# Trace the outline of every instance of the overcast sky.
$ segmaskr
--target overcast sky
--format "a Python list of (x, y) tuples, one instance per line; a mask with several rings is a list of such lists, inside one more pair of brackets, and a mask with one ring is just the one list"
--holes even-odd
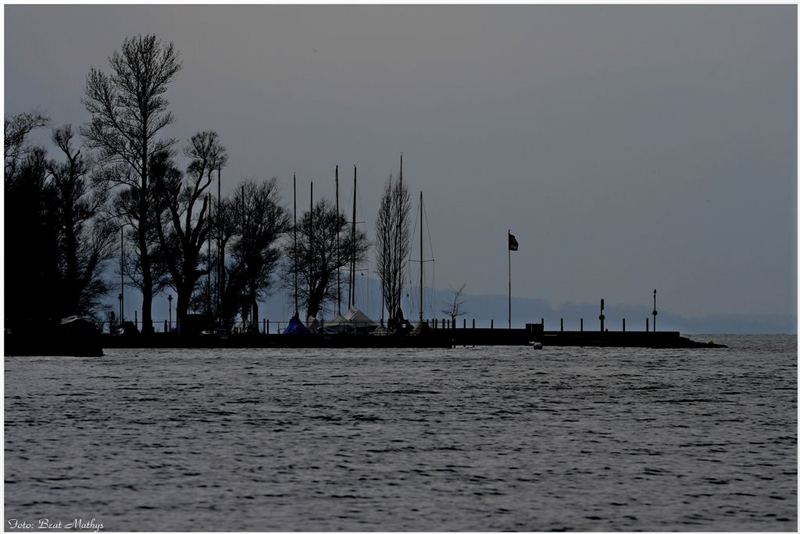
[(445, 288), (466, 282), (468, 293), (505, 293), (507, 282), (506, 230), (511, 229), (521, 246), (512, 256), (515, 295), (548, 299), (555, 304), (599, 301), (646, 305), (657, 287), (661, 309), (690, 316), (720, 313), (794, 313), (796, 296), (796, 19), (794, 6), (505, 6), (501, 7), (359, 6), (237, 6), (216, 7), (112, 6), (5, 6), (5, 115), (36, 108), (49, 114), (56, 124), (85, 122), (88, 117), (80, 101), (89, 67), (107, 68), (107, 59), (126, 36), (149, 32), (176, 43), (184, 66), (168, 94), (176, 120), (167, 133), (182, 141), (203, 128), (218, 130), (231, 158), (223, 174), (224, 192), (243, 178), (278, 177), (287, 206), (291, 204), (291, 172), (298, 173), (299, 206), (308, 206), (308, 180), (314, 179), (315, 194), (333, 198), (333, 166), (339, 163), (343, 202), (351, 203), (352, 164), (358, 164), (360, 221), (372, 237), (378, 199), (389, 173), (397, 173), (401, 151), (405, 154), (404, 174), (415, 200), (423, 188), (435, 258), (435, 285)]

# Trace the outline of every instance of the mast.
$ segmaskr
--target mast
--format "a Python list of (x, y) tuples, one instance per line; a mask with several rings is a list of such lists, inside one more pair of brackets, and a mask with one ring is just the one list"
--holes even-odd
[(424, 273), (423, 240), (423, 194), (420, 190), (420, 267), (420, 278), (419, 282), (420, 304), (419, 319), (421, 324), (424, 320), (423, 315), (424, 311), (423, 302), (424, 291), (423, 289)]
[[(212, 232), (210, 226), (207, 236), (207, 289), (206, 294), (208, 316), (211, 317), (212, 312), (211, 297), (212, 299), (211, 282), (211, 270), (212, 272), (211, 263), (211, 252)], [(208, 223), (209, 225), (213, 224), (213, 220), (211, 216), (212, 204), (210, 193), (206, 193), (206, 200), (208, 207)]]
[(341, 315), (341, 302), (340, 265), (340, 254), (339, 231), (339, 218), (340, 214), (339, 203), (339, 188), (338, 163), (335, 168), (335, 178), (336, 200), (336, 255), (337, 277), (337, 306), (338, 314)]
[(657, 293), (656, 289), (654, 289), (653, 294), (653, 313), (652, 311), (653, 319), (653, 332), (657, 331), (656, 330), (656, 318), (658, 313), (656, 307), (656, 293)]
[(121, 284), (119, 297), (120, 307), (119, 315), (121, 324), (124, 332), (124, 257), (125, 259), (124, 250), (124, 225), (120, 227), (120, 280)]
[(350, 272), (350, 286), (349, 308), (354, 308), (356, 299), (355, 290), (356, 239), (356, 207), (357, 175), (357, 168), (354, 164), (354, 175), (353, 198), (353, 206), (351, 230), (351, 244), (352, 250)]
[(313, 180), (310, 183), (310, 191), (309, 232), (309, 250), (308, 277), (307, 316), (309, 316), (308, 305), (311, 299), (312, 286), (313, 282), (314, 274), (313, 241)]
[(294, 251), (294, 294), (295, 316), (299, 316), (298, 297), (298, 283), (297, 260), (297, 210), (296, 187), (296, 174), (293, 173), (293, 235), (294, 243), (293, 247)]
[(396, 280), (393, 284), (396, 294), (395, 301), (397, 310), (390, 310), (390, 316), (396, 319), (395, 314), (398, 314), (398, 310), (402, 310), (402, 298), (403, 288), (402, 263), (404, 258), (400, 255), (403, 238), (403, 223), (403, 202), (404, 198), (403, 191), (403, 155), (401, 151), (400, 158), (400, 168), (399, 173), (397, 197), (395, 201), (398, 215), (397, 220), (398, 227), (394, 230), (394, 242), (393, 246), (395, 251), (394, 258), (393, 272), (396, 273)]
[(222, 225), (221, 202), (221, 165), (218, 165), (218, 187), (217, 210), (217, 228), (218, 232), (217, 237), (218, 259), (219, 260), (217, 282), (217, 305), (218, 325), (222, 327), (221, 306), (222, 292), (224, 261), (224, 251), (222, 245)]
[(508, 327), (510, 331), (512, 325), (511, 318), (512, 305), (511, 296), (511, 244), (510, 246), (511, 240), (510, 228), (508, 231), (508, 236), (507, 240), (508, 244), (508, 304)]
[[(241, 200), (240, 204), (241, 208), (241, 238), (242, 242), (246, 243), (247, 239), (246, 230), (245, 207), (244, 190), (242, 190)], [(246, 330), (245, 311), (248, 304), (243, 303), (241, 309), (242, 327), (245, 332)]]

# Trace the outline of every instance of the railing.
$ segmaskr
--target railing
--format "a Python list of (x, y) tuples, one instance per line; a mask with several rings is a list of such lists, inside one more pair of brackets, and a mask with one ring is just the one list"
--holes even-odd
[[(271, 321), (265, 318), (261, 323), (259, 330), (260, 334), (282, 333), (289, 321)], [(173, 320), (171, 324), (168, 320), (153, 320), (153, 326), (155, 333), (167, 333), (177, 331), (177, 323)], [(108, 334), (118, 331), (123, 325), (118, 321), (101, 321), (97, 323), (102, 333)], [(130, 321), (126, 319), (124, 323), (133, 325), (136, 330), (140, 332), (144, 322), (136, 319)], [(247, 327), (236, 326), (232, 330), (238, 333), (247, 331)]]
[[(506, 328), (506, 323), (502, 321), (495, 325), (494, 319), (487, 321), (478, 321), (474, 318), (469, 319), (463, 318), (454, 320), (450, 318), (432, 318), (424, 321), (431, 329), (474, 329), (478, 328), (501, 329)], [(263, 335), (272, 334), (283, 334), (290, 321), (276, 321), (268, 319), (262, 319), (257, 332)], [(352, 329), (364, 329), (375, 325), (375, 323), (332, 323), (325, 321), (318, 321), (319, 330), (329, 329), (340, 326), (346, 331), (348, 327)], [(175, 321), (166, 320), (153, 320), (154, 332), (162, 334), (172, 332), (177, 329)], [(100, 321), (99, 326), (103, 334), (118, 333), (121, 325), (118, 321)], [(125, 323), (132, 324), (135, 329), (140, 332), (144, 323), (136, 318), (131, 321), (126, 320)], [(238, 334), (247, 332), (247, 325), (232, 327), (231, 334)], [(578, 328), (572, 331), (584, 332), (584, 321), (581, 317), (574, 325)], [(621, 318), (621, 332), (628, 332), (626, 318)], [(565, 332), (564, 319), (560, 318), (558, 331)], [(650, 332), (650, 320), (646, 318), (644, 332)], [(544, 318), (539, 320), (544, 331)], [(411, 324), (419, 325), (418, 321)], [(593, 329), (588, 331), (599, 331)]]

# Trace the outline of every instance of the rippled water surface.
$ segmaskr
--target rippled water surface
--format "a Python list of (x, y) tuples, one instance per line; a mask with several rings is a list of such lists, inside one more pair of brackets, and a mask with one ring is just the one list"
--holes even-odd
[(95, 519), (111, 530), (793, 530), (797, 528), (797, 366), (795, 337), (717, 337), (732, 347), (726, 350), (677, 350), (495, 347), (424, 350), (107, 350), (104, 358), (5, 358), (5, 517), (22, 521)]

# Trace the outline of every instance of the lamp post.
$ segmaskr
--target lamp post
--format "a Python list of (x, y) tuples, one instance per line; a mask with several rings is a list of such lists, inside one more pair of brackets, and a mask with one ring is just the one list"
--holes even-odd
[(169, 312), (169, 330), (171, 333), (172, 327), (172, 301), (173, 299), (172, 294), (168, 294)]
[(601, 299), (600, 310), (599, 321), (600, 319), (600, 331), (603, 332), (605, 331), (604, 324), (605, 319), (604, 308), (604, 299)]
[(658, 313), (656, 307), (656, 291), (654, 288), (653, 295), (653, 310), (652, 314), (653, 316), (653, 332), (657, 331), (656, 330), (656, 317)]
[(119, 230), (120, 228), (120, 291), (119, 295), (120, 305), (120, 324), (124, 324), (124, 259), (125, 261), (124, 242), (125, 238), (124, 233), (124, 228), (127, 226), (133, 226), (129, 221), (120, 225)]
[(124, 326), (124, 256), (124, 223), (120, 228), (120, 283), (121, 281), (119, 298), (120, 304), (120, 321)]
[(218, 329), (222, 328), (222, 318), (220, 312), (222, 296), (222, 289), (224, 269), (224, 250), (221, 245), (222, 241), (222, 227), (221, 204), (221, 163), (217, 165), (218, 177), (217, 212), (217, 249), (218, 258), (217, 281), (217, 293), (216, 297), (217, 311), (217, 321)]

